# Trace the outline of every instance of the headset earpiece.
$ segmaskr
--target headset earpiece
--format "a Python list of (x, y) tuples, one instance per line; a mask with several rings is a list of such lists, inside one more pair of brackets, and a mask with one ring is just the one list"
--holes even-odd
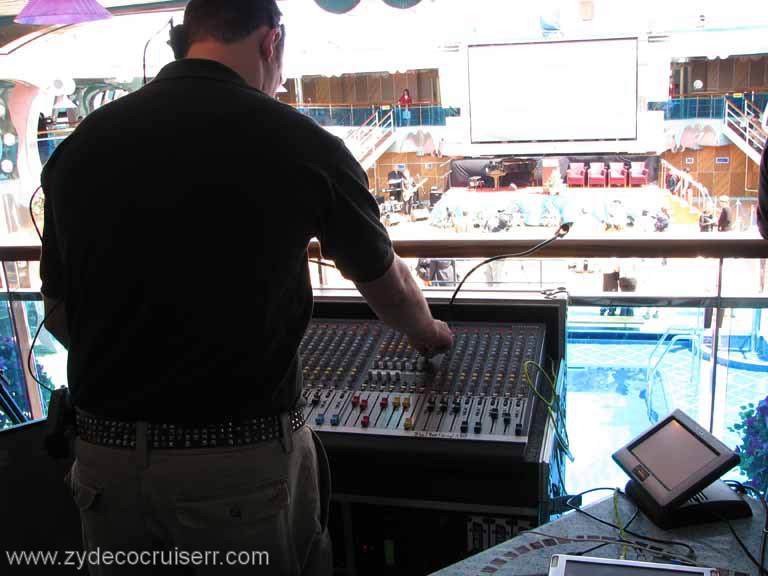
[(186, 56), (188, 49), (188, 44), (187, 31), (183, 24), (172, 26), (171, 25), (168, 43), (172, 49), (175, 59), (178, 60), (182, 59)]

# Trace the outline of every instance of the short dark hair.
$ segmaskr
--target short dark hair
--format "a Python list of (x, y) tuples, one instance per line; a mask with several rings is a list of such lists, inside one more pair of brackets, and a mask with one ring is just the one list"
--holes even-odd
[(188, 43), (209, 39), (224, 43), (233, 43), (244, 39), (262, 26), (266, 26), (271, 29), (280, 27), (280, 20), (282, 15), (275, 0), (190, 0), (185, 10), (184, 21)]

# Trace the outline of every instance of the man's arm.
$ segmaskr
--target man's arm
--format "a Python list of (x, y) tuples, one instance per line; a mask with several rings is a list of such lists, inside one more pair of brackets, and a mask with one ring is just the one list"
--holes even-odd
[(61, 300), (49, 298), (44, 295), (45, 322), (44, 323), (47, 330), (68, 350), (70, 342), (68, 331), (66, 324), (66, 312), (65, 303)]
[(377, 315), (383, 322), (406, 335), (414, 347), (420, 352), (429, 356), (450, 350), (454, 338), (446, 323), (433, 319), (423, 294), (413, 279), (408, 266), (396, 255), (391, 266), (381, 278), (370, 282), (356, 283), (357, 288)]
[(370, 192), (366, 173), (341, 141), (337, 139), (337, 156), (327, 179), (330, 184), (327, 199), (320, 217), (318, 233), (324, 256), (332, 259), (345, 277), (353, 281), (376, 314), (384, 323), (405, 334), (416, 349), (427, 355), (448, 350), (452, 344), (452, 336), (447, 325), (433, 319), (423, 295), (406, 264), (395, 255), (386, 229), (381, 222), (379, 207)]

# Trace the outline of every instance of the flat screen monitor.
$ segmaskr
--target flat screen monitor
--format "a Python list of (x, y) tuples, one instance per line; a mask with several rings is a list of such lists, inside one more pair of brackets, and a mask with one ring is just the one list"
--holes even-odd
[(739, 462), (739, 456), (683, 412), (676, 410), (615, 453), (613, 457), (619, 466), (661, 507), (669, 507), (682, 503), (713, 482)]

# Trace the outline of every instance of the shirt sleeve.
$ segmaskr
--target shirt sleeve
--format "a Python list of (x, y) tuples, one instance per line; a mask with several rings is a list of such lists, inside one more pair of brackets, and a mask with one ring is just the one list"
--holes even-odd
[(763, 152), (762, 160), (760, 170), (758, 204), (758, 228), (763, 238), (768, 239), (768, 145)]
[(389, 235), (380, 220), (380, 213), (378, 205), (369, 191), (367, 175), (345, 146), (341, 145), (336, 166), (329, 175), (330, 181), (330, 201), (323, 211), (319, 237), (324, 258), (333, 260), (344, 276), (355, 282), (369, 282), (379, 279), (388, 271), (394, 259), (394, 253)]
[(40, 272), (42, 282), (41, 291), (46, 297), (56, 299), (63, 299), (65, 295), (64, 268), (60, 251), (53, 207), (53, 190), (50, 183), (51, 179), (48, 169), (52, 160), (48, 161), (41, 178), (43, 191), (45, 195), (44, 212), (44, 224), (41, 255)]

